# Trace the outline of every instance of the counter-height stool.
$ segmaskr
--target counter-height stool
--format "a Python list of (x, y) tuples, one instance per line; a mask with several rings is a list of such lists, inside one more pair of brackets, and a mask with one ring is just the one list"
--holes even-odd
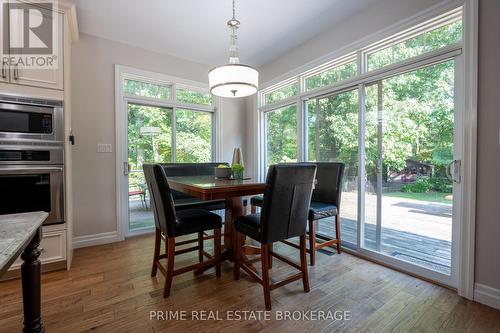
[[(235, 232), (235, 254), (234, 277), (238, 281), (241, 268), (263, 286), (266, 310), (271, 310), (271, 304), (270, 291), (297, 280), (302, 279), (304, 291), (309, 293), (306, 252), (306, 226), (316, 169), (315, 164), (284, 164), (282, 165), (274, 165), (269, 168), (266, 182), (267, 186), (263, 198), (263, 205), (261, 213), (237, 217), (234, 222)], [(288, 239), (294, 237), (300, 237), (300, 265), (272, 250), (272, 243)], [(281, 281), (270, 284), (269, 271), (269, 263), (272, 256), (299, 270), (299, 272)], [(259, 252), (262, 266), (262, 275), (258, 274), (252, 264), (255, 260), (246, 259), (245, 253), (254, 254)], [(261, 243), (260, 248), (244, 244), (242, 234), (247, 236)]]
[[(337, 251), (340, 255), (341, 251), (340, 218), (340, 207), (342, 187), (342, 183), (345, 165), (340, 162), (313, 162), (317, 166), (316, 181), (312, 196), (308, 217), (308, 226), (310, 262), (311, 266), (315, 264), (315, 250), (329, 246), (336, 245)], [(335, 222), (335, 238), (321, 242), (317, 242), (316, 231), (316, 224), (318, 220), (334, 216)], [(252, 212), (256, 211), (256, 207), (262, 207), (263, 201), (263, 196), (255, 196), (250, 199)], [(298, 247), (296, 244), (285, 241), (289, 245)]]
[[(144, 164), (143, 168), (147, 184), (151, 195), (156, 229), (154, 253), (151, 276), (156, 276), (158, 268), (166, 279), (163, 297), (169, 297), (171, 288), (173, 276), (194, 270), (205, 268), (209, 266), (215, 266), (216, 276), (220, 278), (221, 266), (220, 258), (221, 250), (221, 233), (222, 221), (220, 216), (203, 209), (188, 209), (176, 211), (171, 192), (164, 169), (158, 164)], [(180, 268), (174, 270), (174, 263), (175, 255), (186, 253), (197, 250), (201, 255), (198, 263)], [(214, 242), (214, 252), (213, 256), (204, 251), (200, 245), (178, 250), (174, 247), (199, 242), (202, 236), (201, 241), (213, 238)], [(198, 234), (198, 238), (176, 242), (176, 238), (191, 234)], [(166, 244), (166, 254), (160, 254), (162, 239)], [(204, 231), (214, 230), (214, 236), (203, 237)], [(159, 260), (167, 258), (167, 267), (163, 267)], [(207, 260), (202, 259), (207, 256)]]

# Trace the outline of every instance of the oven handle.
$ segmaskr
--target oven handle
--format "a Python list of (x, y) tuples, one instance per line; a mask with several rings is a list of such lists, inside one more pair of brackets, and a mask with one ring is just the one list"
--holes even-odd
[(42, 172), (47, 172), (52, 173), (57, 172), (61, 172), (63, 171), (63, 167), (28, 167), (30, 168), (24, 167), (20, 167), (22, 168), (0, 168), (0, 174), (34, 174)]

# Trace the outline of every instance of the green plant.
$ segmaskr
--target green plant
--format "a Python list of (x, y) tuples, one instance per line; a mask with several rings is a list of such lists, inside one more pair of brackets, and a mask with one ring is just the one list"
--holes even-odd
[(437, 192), (444, 193), (452, 193), (453, 189), (453, 185), (451, 180), (445, 177), (433, 177), (429, 179), (429, 183), (431, 184), (432, 188), (432, 190)]
[(413, 183), (403, 185), (402, 190), (402, 192), (413, 193), (425, 193), (429, 192), (432, 188), (432, 186), (428, 179), (419, 178)]
[(233, 178), (238, 179), (243, 179), (243, 173), (245, 169), (243, 165), (239, 164), (233, 164), (232, 166)]

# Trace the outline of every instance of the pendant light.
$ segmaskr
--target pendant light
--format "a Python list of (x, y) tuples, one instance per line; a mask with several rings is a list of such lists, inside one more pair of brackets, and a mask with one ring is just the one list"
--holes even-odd
[(253, 67), (239, 63), (239, 58), (237, 42), (237, 30), (241, 24), (235, 17), (235, 4), (233, 0), (233, 16), (227, 23), (228, 26), (231, 32), (230, 38), (229, 59), (229, 64), (212, 69), (209, 73), (209, 85), (211, 93), (217, 96), (230, 98), (250, 96), (257, 92), (258, 86), (258, 72)]

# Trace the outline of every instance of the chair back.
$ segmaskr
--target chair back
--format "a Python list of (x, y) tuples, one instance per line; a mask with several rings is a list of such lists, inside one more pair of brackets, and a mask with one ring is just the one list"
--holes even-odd
[(316, 170), (315, 164), (297, 164), (280, 164), (270, 166), (267, 176), (263, 205), (261, 213), (261, 226), (262, 238), (265, 243), (279, 241), (293, 237), (299, 236), (305, 233), (308, 214)]
[[(224, 165), (229, 166), (229, 164), (225, 162), (211, 162), (207, 163), (162, 163), (160, 164), (164, 170), (167, 177), (192, 176), (211, 176), (215, 175), (215, 168), (219, 165)], [(193, 197), (180, 191), (172, 190), (171, 192), (173, 197), (175, 200), (180, 199), (193, 198)]]
[(152, 209), (154, 213), (155, 224), (167, 237), (171, 237), (175, 236), (176, 213), (173, 199), (166, 175), (164, 170), (160, 164), (144, 164), (143, 169), (146, 181), (152, 201)]
[(317, 165), (316, 178), (317, 181), (312, 195), (312, 201), (321, 202), (331, 204), (336, 206), (339, 211), (340, 206), (342, 187), (342, 183), (345, 165), (343, 162), (317, 162), (313, 164)]

